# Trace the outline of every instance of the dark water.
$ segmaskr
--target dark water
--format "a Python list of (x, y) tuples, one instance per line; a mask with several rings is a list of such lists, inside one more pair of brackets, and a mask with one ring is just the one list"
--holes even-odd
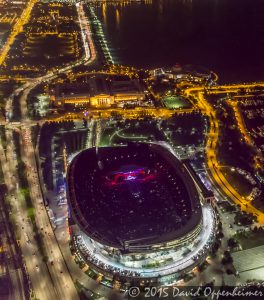
[(219, 74), (222, 82), (235, 81), (241, 81), (264, 80), (264, 0), (152, 0), (144, 2), (121, 5), (103, 5), (96, 10), (105, 30), (106, 36), (110, 43), (113, 55), (119, 63), (141, 67), (169, 66), (176, 63), (200, 65), (213, 70)]

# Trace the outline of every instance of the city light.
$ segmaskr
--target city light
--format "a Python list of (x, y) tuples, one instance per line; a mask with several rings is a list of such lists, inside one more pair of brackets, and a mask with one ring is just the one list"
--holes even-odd
[(264, 141), (263, 20), (261, 3), (246, 1), (234, 2), (208, 1), (176, 0), (75, 1), (1, 0), (0, 6), (0, 299), (74, 300), (83, 299), (145, 298), (144, 291), (150, 291), (150, 298), (163, 298), (159, 292), (168, 289), (211, 291), (210, 295), (198, 295), (209, 298), (221, 291), (238, 291), (240, 296), (249, 291), (263, 292), (264, 228)]

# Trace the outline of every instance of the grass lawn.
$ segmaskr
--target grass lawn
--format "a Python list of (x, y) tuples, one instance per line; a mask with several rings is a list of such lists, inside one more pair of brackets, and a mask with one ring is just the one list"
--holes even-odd
[(222, 169), (222, 171), (228, 182), (233, 186), (235, 190), (241, 194), (243, 196), (248, 196), (251, 192), (253, 187), (249, 181), (241, 174), (235, 171), (234, 172), (229, 169), (231, 168), (226, 167)]
[(101, 137), (99, 145), (102, 146), (109, 146), (111, 144), (110, 141), (111, 136), (113, 135), (116, 130), (116, 128), (114, 127), (107, 127), (103, 132), (103, 133)]
[(173, 95), (172, 96), (168, 96), (163, 98), (162, 100), (167, 108), (172, 109), (184, 108), (191, 107), (191, 105), (188, 100), (182, 97)]
[(187, 132), (181, 133), (174, 133), (173, 138), (172, 136), (172, 141), (175, 146), (193, 145), (197, 146), (201, 143), (201, 139), (200, 138), (197, 134), (195, 135), (190, 135), (190, 133), (186, 131)]
[(144, 125), (144, 127), (133, 127), (127, 128), (121, 131), (120, 134), (120, 135), (125, 136), (129, 138), (138, 137), (147, 138), (150, 136), (155, 136), (153, 137), (157, 140), (164, 140), (163, 135), (155, 126), (150, 126)]
[(103, 134), (100, 144), (101, 145), (105, 145), (114, 144), (125, 144), (130, 141), (146, 141), (150, 137), (154, 140), (164, 140), (163, 134), (154, 126), (143, 125), (143, 126), (136, 127), (132, 126), (118, 131), (118, 134), (113, 135), (112, 137), (113, 133), (117, 130), (115, 128), (111, 129), (106, 129)]
[(139, 139), (140, 138), (122, 138), (116, 135), (115, 135), (112, 140), (112, 144), (114, 145), (118, 145), (127, 144), (127, 142), (133, 142), (135, 141), (140, 142), (138, 141), (142, 142), (146, 140), (146, 137), (143, 137)]
[(207, 100), (212, 103), (215, 103), (223, 98), (227, 97), (227, 94), (225, 93), (221, 94), (218, 94), (214, 95), (216, 94), (212, 94), (210, 95), (211, 94), (205, 96), (206, 100)]
[(255, 199), (252, 201), (252, 205), (261, 211), (264, 212), (264, 205), (263, 198), (262, 200), (259, 196), (259, 198)]
[(33, 207), (29, 207), (27, 210), (27, 214), (30, 219), (36, 218), (35, 217), (35, 209)]
[(236, 238), (240, 244), (243, 250), (244, 250), (252, 248), (259, 246), (264, 245), (264, 231), (260, 231), (256, 232), (249, 232), (247, 237), (238, 235)]

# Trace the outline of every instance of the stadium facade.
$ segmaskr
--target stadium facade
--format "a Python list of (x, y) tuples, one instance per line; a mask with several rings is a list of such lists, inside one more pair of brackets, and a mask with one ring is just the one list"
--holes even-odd
[(67, 176), (68, 198), (72, 223), (72, 242), (77, 252), (90, 267), (110, 280), (117, 279), (124, 283), (136, 283), (143, 284), (149, 281), (159, 284), (176, 279), (185, 272), (189, 271), (206, 258), (214, 239), (216, 220), (211, 205), (204, 202), (194, 181), (185, 165), (181, 163), (169, 149), (163, 145), (151, 143), (130, 143), (126, 146), (95, 148), (84, 150), (73, 159), (69, 167)]

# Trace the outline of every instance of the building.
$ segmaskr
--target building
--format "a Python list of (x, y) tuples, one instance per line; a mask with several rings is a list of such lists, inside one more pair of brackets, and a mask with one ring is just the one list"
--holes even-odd
[(197, 187), (197, 189), (199, 192), (200, 198), (202, 202), (210, 204), (213, 206), (215, 205), (215, 200), (214, 193), (210, 190), (206, 188), (198, 174), (196, 173), (189, 160), (184, 160), (183, 163), (190, 175), (193, 179)]
[(168, 67), (153, 69), (150, 73), (153, 79), (158, 79), (158, 78), (162, 79), (163, 82), (171, 81), (176, 82), (187, 81), (185, 82), (201, 83), (209, 80), (212, 79), (212, 75), (209, 71), (205, 70), (199, 70), (191, 66), (182, 66), (178, 64), (177, 64), (168, 69)]
[(181, 163), (167, 148), (162, 145), (153, 143), (130, 143), (126, 146), (95, 148), (85, 150), (77, 155), (70, 164), (67, 178), (71, 228), (73, 243), (84, 260), (95, 270), (109, 279), (119, 278), (128, 283), (136, 280), (141, 281), (145, 279), (157, 282), (164, 276), (177, 276), (184, 271), (188, 271), (204, 260), (214, 239), (215, 229), (215, 220), (212, 208), (206, 204), (201, 204), (196, 186), (185, 167)]
[(78, 108), (85, 108), (94, 107), (99, 108), (121, 106), (127, 103), (139, 103), (145, 100), (145, 96), (144, 91), (138, 80), (133, 80), (125, 78), (120, 79), (115, 77), (96, 76), (85, 81), (86, 82), (58, 85), (56, 86), (55, 90), (51, 95), (51, 100), (55, 107), (63, 108), (67, 106)]

